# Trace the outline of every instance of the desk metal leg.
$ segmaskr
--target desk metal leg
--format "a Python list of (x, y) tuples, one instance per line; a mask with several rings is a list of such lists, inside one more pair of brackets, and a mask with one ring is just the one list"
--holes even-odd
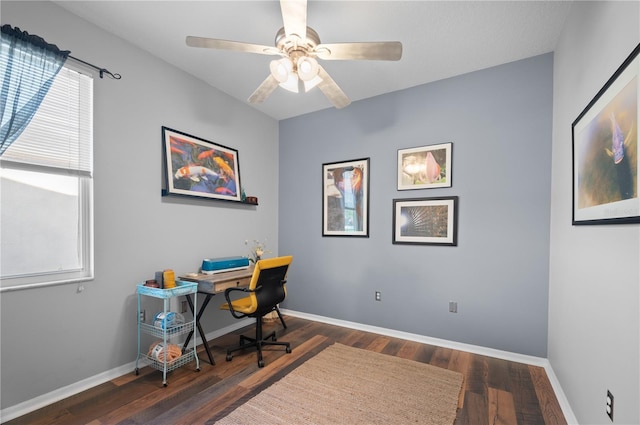
[[(206, 307), (212, 298), (213, 294), (206, 294), (205, 298), (202, 305), (198, 311), (196, 318), (196, 325), (204, 347), (207, 354), (209, 360), (212, 365), (215, 365), (215, 362), (211, 353), (208, 343), (206, 339), (205, 334), (201, 326), (200, 321), (201, 317), (204, 312)], [(192, 299), (190, 294), (185, 296), (188, 303), (192, 314), (195, 314), (195, 307)], [(185, 350), (190, 340), (193, 335), (193, 330), (187, 336), (185, 341), (183, 345), (183, 351)]]
[(287, 327), (287, 326), (279, 309), (277, 305), (275, 308), (275, 310), (285, 330)]

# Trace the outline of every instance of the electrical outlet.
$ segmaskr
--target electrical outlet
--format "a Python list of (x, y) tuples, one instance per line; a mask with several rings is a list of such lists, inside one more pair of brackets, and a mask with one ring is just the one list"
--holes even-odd
[(614, 398), (612, 394), (609, 390), (607, 390), (606, 407), (606, 412), (612, 422), (613, 422), (614, 404)]
[(457, 302), (453, 301), (450, 301), (449, 304), (449, 312), (453, 313), (457, 313)]
[(379, 291), (375, 291), (375, 300), (377, 301), (381, 301), (381, 292)]
[(144, 310), (140, 310), (139, 313), (139, 320), (140, 322), (144, 322), (146, 319), (146, 311)]

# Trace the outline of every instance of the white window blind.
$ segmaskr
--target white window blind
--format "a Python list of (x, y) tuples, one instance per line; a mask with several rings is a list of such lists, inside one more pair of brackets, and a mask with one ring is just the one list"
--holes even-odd
[(39, 108), (27, 127), (0, 158), (0, 291), (88, 280), (93, 278), (93, 184), (92, 179), (93, 157), (93, 79), (65, 66), (61, 69)]
[(93, 79), (63, 66), (60, 71), (35, 116), (21, 135), (4, 153), (2, 160), (52, 167), (76, 171), (86, 175), (92, 175), (92, 131)]

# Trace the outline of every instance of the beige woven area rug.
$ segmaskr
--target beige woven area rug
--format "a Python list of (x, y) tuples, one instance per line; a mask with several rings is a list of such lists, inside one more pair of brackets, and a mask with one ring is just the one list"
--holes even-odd
[(449, 425), (454, 423), (463, 376), (459, 373), (414, 361), (351, 347), (336, 343), (328, 347), (216, 423), (221, 425), (260, 424), (386, 424), (410, 424)]

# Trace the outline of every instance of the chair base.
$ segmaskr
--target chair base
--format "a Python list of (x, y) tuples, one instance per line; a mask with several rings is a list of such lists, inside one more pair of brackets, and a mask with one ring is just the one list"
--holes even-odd
[(252, 338), (244, 335), (240, 335), (240, 344), (231, 348), (227, 349), (226, 361), (231, 361), (233, 357), (231, 353), (248, 348), (253, 347), (257, 348), (258, 366), (260, 367), (264, 367), (264, 362), (262, 352), (262, 346), (284, 346), (286, 353), (291, 353), (290, 342), (278, 342), (277, 340), (275, 331), (270, 332), (269, 334), (263, 337), (262, 334), (262, 317), (257, 318), (256, 329), (256, 338)]

